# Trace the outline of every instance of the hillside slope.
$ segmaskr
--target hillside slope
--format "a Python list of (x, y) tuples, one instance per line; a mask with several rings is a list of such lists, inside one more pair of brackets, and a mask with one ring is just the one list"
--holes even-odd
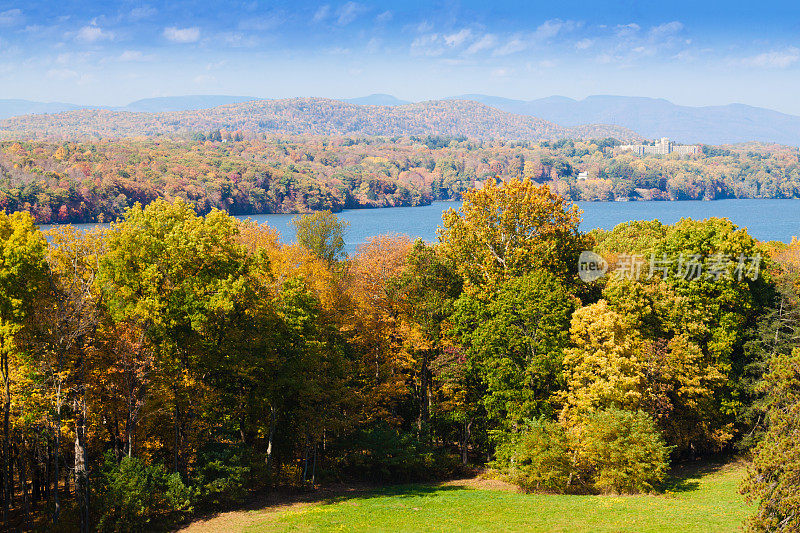
[(87, 109), (47, 115), (29, 115), (0, 120), (0, 134), (7, 138), (18, 136), (34, 138), (117, 137), (186, 134), (217, 129), (287, 135), (333, 135), (378, 136), (441, 135), (486, 139), (490, 138), (524, 140), (614, 137), (621, 140), (635, 140), (641, 138), (638, 134), (623, 127), (593, 124), (572, 128), (564, 127), (538, 118), (509, 113), (475, 102), (459, 100), (431, 101), (392, 107), (364, 106), (324, 98), (293, 98), (281, 100), (257, 100), (200, 110), (158, 113), (136, 113), (98, 109)]

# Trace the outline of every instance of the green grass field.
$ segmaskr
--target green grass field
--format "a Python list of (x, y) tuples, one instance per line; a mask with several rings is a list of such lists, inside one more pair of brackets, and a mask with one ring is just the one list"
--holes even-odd
[(746, 470), (741, 464), (689, 468), (670, 480), (668, 491), (660, 495), (618, 496), (580, 496), (534, 495), (493, 488), (480, 488), (481, 484), (409, 485), (390, 487), (352, 497), (340, 498), (282, 512), (247, 529), (251, 533), (282, 531), (538, 531), (573, 532), (580, 531), (603, 532), (716, 532), (738, 531), (751, 509), (737, 492), (737, 488)]

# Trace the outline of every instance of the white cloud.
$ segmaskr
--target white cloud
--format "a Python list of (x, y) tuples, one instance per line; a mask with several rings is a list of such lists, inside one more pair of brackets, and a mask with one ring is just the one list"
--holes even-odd
[(617, 60), (614, 56), (608, 53), (604, 53), (599, 55), (598, 55), (596, 59), (597, 63), (602, 64), (609, 64)]
[(114, 37), (114, 33), (110, 31), (106, 31), (93, 24), (82, 27), (78, 32), (76, 36), (76, 40), (87, 43), (92, 43), (104, 40), (112, 40)]
[(411, 51), (412, 55), (417, 55), (433, 57), (441, 55), (445, 49), (441, 46), (438, 34), (434, 33), (417, 37), (411, 44)]
[(390, 21), (393, 17), (393, 15), (391, 11), (387, 10), (377, 15), (375, 19), (377, 23), (385, 23)]
[(217, 70), (227, 65), (228, 61), (223, 59), (219, 61), (213, 62), (206, 64), (206, 70), (209, 71)]
[(507, 68), (501, 67), (499, 68), (494, 69), (490, 72), (491, 77), (499, 78), (506, 77), (511, 74), (512, 71)]
[(268, 31), (276, 28), (281, 24), (282, 20), (279, 16), (274, 15), (262, 17), (252, 18), (240, 21), (238, 25), (239, 29), (243, 30), (258, 31)]
[(241, 32), (223, 32), (218, 35), (219, 39), (227, 45), (232, 47), (245, 48), (250, 48), (257, 45), (258, 41), (255, 37), (247, 35)]
[(491, 34), (485, 34), (483, 37), (475, 42), (467, 48), (466, 53), (470, 55), (493, 48), (496, 44), (497, 40), (495, 36)]
[(79, 79), (79, 75), (76, 71), (68, 69), (49, 69), (46, 74), (48, 78), (59, 81), (66, 81), (75, 80)]
[(433, 28), (433, 24), (430, 22), (426, 20), (419, 23), (416, 28), (416, 31), (420, 33), (425, 33), (431, 31)]
[(349, 48), (339, 47), (333, 47), (326, 50), (327, 53), (333, 55), (347, 55), (351, 53), (351, 51)]
[(666, 37), (671, 37), (683, 30), (684, 27), (682, 23), (678, 21), (673, 21), (671, 22), (652, 27), (649, 33), (652, 39), (662, 39)]
[(315, 12), (313, 16), (313, 22), (321, 22), (325, 20), (329, 16), (330, 12), (330, 6), (326, 4), (319, 7)]
[(216, 77), (212, 75), (208, 74), (202, 74), (193, 78), (193, 83), (200, 85), (204, 85), (209, 83), (216, 82)]
[(759, 68), (786, 68), (791, 66), (800, 60), (800, 49), (793, 47), (780, 51), (772, 51), (741, 59), (740, 63), (745, 66)]
[(365, 9), (362, 5), (352, 1), (349, 1), (340, 7), (337, 11), (337, 24), (343, 26), (347, 25), (354, 21), (361, 12)]
[(504, 45), (498, 48), (494, 51), (493, 55), (500, 56), (510, 55), (516, 53), (523, 51), (528, 48), (529, 44), (524, 41), (520, 36), (514, 36)]
[(457, 47), (462, 45), (472, 34), (471, 29), (464, 28), (458, 32), (447, 35), (444, 36), (445, 43), (451, 47)]
[(151, 17), (157, 13), (157, 9), (156, 9), (151, 6), (147, 5), (142, 6), (132, 9), (129, 13), (128, 18), (133, 21), (139, 21)]
[(585, 50), (589, 48), (594, 44), (593, 40), (586, 38), (588, 39), (583, 39), (576, 42), (574, 46), (578, 50)]
[(58, 54), (55, 58), (54, 62), (59, 65), (70, 65), (72, 66), (89, 61), (93, 54), (88, 52), (66, 52)]
[(23, 13), (21, 9), (16, 8), (0, 12), (0, 26), (8, 27), (16, 25), (21, 23), (24, 21), (24, 17)]
[(628, 23), (630, 24), (617, 25), (614, 30), (617, 36), (622, 37), (628, 37), (638, 33), (641, 28), (638, 24), (634, 23)]
[(126, 62), (130, 62), (145, 61), (151, 59), (151, 56), (144, 55), (141, 51), (133, 50), (124, 50), (117, 59), (120, 61)]
[(547, 40), (552, 38), (563, 32), (572, 31), (581, 25), (581, 24), (571, 20), (563, 21), (559, 19), (550, 19), (539, 25), (534, 33), (534, 38), (538, 40)]
[(200, 37), (200, 29), (197, 27), (180, 28), (172, 26), (174, 27), (166, 27), (163, 32), (163, 35), (167, 40), (178, 43), (192, 43), (198, 41)]

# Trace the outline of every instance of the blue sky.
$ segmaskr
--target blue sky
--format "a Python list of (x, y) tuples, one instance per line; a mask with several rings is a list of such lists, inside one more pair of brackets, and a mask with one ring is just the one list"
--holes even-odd
[(556, 94), (579, 98), (598, 93), (660, 97), (685, 105), (710, 105), (740, 102), (800, 115), (800, 6), (785, 2), (690, 2), (686, 1), (601, 3), (570, 1), (526, 2), (499, 1), (391, 2), (324, 1), (260, 2), (216, 2), (199, 5), (188, 2), (0, 2), (0, 97), (118, 106), (141, 97), (190, 94), (227, 94), (277, 98), (295, 96), (355, 97), (379, 91), (414, 101), (470, 93), (532, 99)]

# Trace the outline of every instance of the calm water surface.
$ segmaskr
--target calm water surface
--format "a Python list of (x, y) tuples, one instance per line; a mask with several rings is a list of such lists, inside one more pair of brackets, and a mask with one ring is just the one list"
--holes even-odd
[[(576, 202), (583, 211), (582, 230), (587, 231), (596, 228), (611, 229), (619, 223), (634, 220), (648, 220), (657, 219), (666, 224), (671, 224), (685, 217), (700, 219), (711, 217), (727, 217), (740, 227), (746, 227), (751, 235), (760, 240), (777, 240), (789, 242), (793, 236), (800, 236), (800, 200), (744, 199), (736, 200), (661, 202)], [(460, 207), (461, 202), (435, 202), (429, 206), (375, 209), (346, 210), (340, 213), (340, 217), (351, 223), (346, 237), (347, 251), (351, 253), (370, 236), (388, 233), (401, 233), (431, 241), (435, 240), (437, 227), (441, 225), (442, 214), (446, 209)], [(280, 231), (283, 242), (291, 242), (295, 234), (290, 222), (295, 215), (255, 215), (250, 217), (259, 222), (266, 222)]]
[[(661, 202), (577, 202), (583, 213), (582, 229), (586, 231), (596, 228), (610, 229), (622, 222), (633, 220), (648, 220), (657, 219), (666, 224), (674, 223), (684, 217), (703, 219), (714, 216), (728, 218), (741, 227), (746, 227), (751, 235), (760, 240), (777, 240), (789, 242), (793, 236), (800, 236), (800, 200), (744, 199), (736, 200)], [(435, 202), (429, 206), (374, 209), (344, 210), (339, 216), (351, 223), (345, 239), (348, 253), (353, 253), (358, 246), (371, 236), (389, 233), (400, 233), (430, 241), (436, 240), (436, 229), (441, 225), (442, 214), (446, 209), (460, 207), (461, 202)], [(282, 242), (292, 242), (295, 233), (290, 223), (294, 215), (251, 215), (250, 218), (260, 223), (266, 222), (280, 231)]]

